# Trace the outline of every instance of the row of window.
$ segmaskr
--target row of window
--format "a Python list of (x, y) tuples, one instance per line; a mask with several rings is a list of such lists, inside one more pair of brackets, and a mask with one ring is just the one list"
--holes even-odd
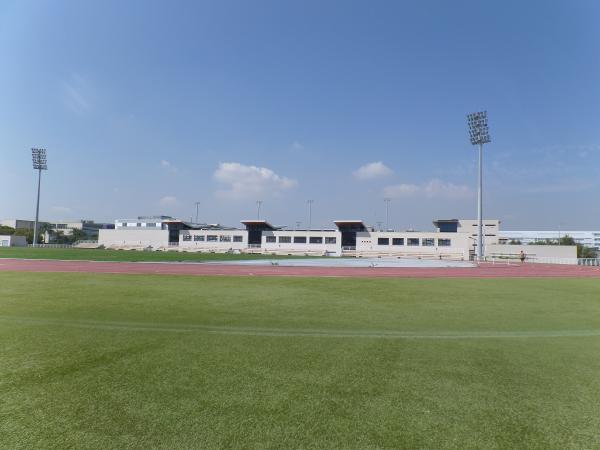
[[(135, 224), (124, 223), (126, 222), (122, 223), (121, 222), (121, 227), (142, 227), (143, 224), (139, 222), (134, 225)], [(145, 223), (145, 226), (148, 227), (157, 227), (157, 223)]]
[[(435, 238), (406, 238), (406, 246), (435, 246)], [(405, 238), (391, 238), (392, 245), (397, 246), (405, 246)], [(451, 246), (451, 239), (437, 239), (438, 245), (440, 247), (447, 247)], [(378, 245), (382, 246), (386, 245), (390, 245), (390, 238), (378, 238)]]
[[(324, 241), (326, 245), (327, 244), (336, 244), (336, 237), (328, 237), (312, 236), (308, 238), (308, 242), (311, 244), (323, 244)], [(305, 244), (307, 243), (307, 236), (293, 236), (293, 243), (301, 244)], [(292, 236), (279, 236), (278, 241), (281, 244), (285, 243), (287, 244), (292, 243)], [(277, 236), (266, 236), (266, 243), (277, 243)]]
[[(243, 242), (243, 236), (239, 235), (197, 235), (193, 235), (193, 242), (203, 242), (205, 241), (210, 242)], [(185, 241), (192, 241), (192, 234), (184, 234), (182, 238), (184, 242)]]

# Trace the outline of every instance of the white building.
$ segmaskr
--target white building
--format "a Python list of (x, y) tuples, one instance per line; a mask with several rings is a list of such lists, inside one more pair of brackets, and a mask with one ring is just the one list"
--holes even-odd
[(98, 244), (108, 248), (137, 249), (147, 248), (160, 249), (167, 249), (171, 247), (177, 247), (179, 242), (179, 232), (183, 227), (183, 222), (172, 218), (168, 216), (140, 216), (136, 219), (116, 219), (114, 229), (103, 229), (99, 230), (98, 239)]
[(468, 260), (472, 246), (472, 238), (468, 233), (450, 232), (417, 232), (413, 231), (403, 232), (367, 231), (357, 233), (356, 256), (381, 256), (415, 258), (424, 258)]
[[(141, 216), (136, 219), (116, 219), (114, 229), (99, 229), (98, 244), (108, 248), (168, 250), (196, 252), (228, 252), (294, 255), (415, 258), (468, 260), (475, 254), (477, 239), (477, 221), (461, 219), (434, 220), (435, 231), (376, 231), (361, 220), (334, 220), (335, 228), (327, 229), (295, 230), (275, 226), (265, 220), (242, 220), (243, 228), (224, 227), (217, 224), (197, 224), (183, 221), (166, 216)], [(508, 233), (503, 232), (500, 240), (499, 220), (485, 219), (484, 224), (484, 242), (487, 252), (502, 253), (495, 246), (502, 243)], [(536, 252), (548, 257), (552, 246)], [(516, 246), (504, 247), (503, 252), (515, 253)], [(555, 252), (555, 256), (563, 255), (567, 250)], [(530, 254), (535, 249), (529, 248)]]

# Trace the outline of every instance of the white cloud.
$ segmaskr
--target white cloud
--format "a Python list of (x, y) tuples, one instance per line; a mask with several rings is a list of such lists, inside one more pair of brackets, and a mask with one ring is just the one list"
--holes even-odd
[(435, 197), (453, 199), (472, 197), (472, 191), (467, 185), (459, 185), (442, 181), (437, 179), (433, 179), (426, 184), (423, 188), (426, 196), (431, 198)]
[(589, 182), (573, 180), (574, 181), (561, 181), (553, 184), (528, 187), (523, 190), (523, 192), (536, 194), (541, 193), (560, 193), (579, 192), (583, 191), (590, 190), (596, 187), (596, 184), (592, 182)]
[(357, 179), (362, 180), (368, 180), (372, 179), (385, 177), (390, 175), (394, 172), (390, 168), (385, 165), (381, 161), (368, 163), (360, 167), (360, 168), (353, 172), (353, 174)]
[(174, 166), (168, 160), (164, 160), (164, 159), (160, 161), (160, 166), (166, 171), (170, 173), (176, 173), (178, 169)]
[(93, 94), (88, 82), (81, 76), (77, 74), (73, 74), (69, 80), (62, 83), (61, 90), (61, 95), (63, 103), (73, 112), (78, 115), (83, 115), (90, 111), (92, 107), (92, 102)]
[(303, 150), (304, 148), (304, 147), (300, 142), (296, 141), (294, 141), (291, 146), (291, 149), (297, 151)]
[(294, 187), (297, 185), (297, 181), (277, 174), (270, 169), (262, 167), (244, 165), (236, 162), (230, 162), (226, 163), (220, 163), (213, 176), (224, 188), (216, 191), (217, 195), (221, 197), (234, 199), (254, 197), (261, 195), (278, 195), (285, 191)]
[(422, 185), (410, 184), (400, 184), (388, 186), (384, 189), (384, 196), (392, 198), (409, 197), (421, 197), (434, 198), (455, 199), (468, 198), (472, 196), (472, 191), (468, 186), (445, 182), (438, 179), (434, 179)]
[(178, 206), (179, 202), (176, 197), (172, 196), (163, 196), (159, 201), (159, 205), (165, 207), (174, 206)]
[(399, 184), (388, 186), (384, 188), (384, 196), (387, 197), (394, 198), (405, 197), (409, 197), (419, 193), (420, 187), (414, 184)]

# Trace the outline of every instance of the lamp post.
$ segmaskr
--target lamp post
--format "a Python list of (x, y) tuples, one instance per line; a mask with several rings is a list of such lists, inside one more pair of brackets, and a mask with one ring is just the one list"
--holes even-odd
[(314, 202), (314, 200), (310, 199), (308, 201), (307, 199), (308, 211), (309, 215), (308, 220), (308, 230), (311, 230), (312, 228), (312, 205)]
[(36, 148), (32, 148), (32, 161), (34, 170), (38, 170), (38, 186), (37, 193), (36, 212), (34, 228), (33, 246), (37, 248), (38, 232), (39, 208), (40, 195), (41, 175), (41, 170), (47, 170), (47, 160), (46, 149)]
[(472, 113), (467, 115), (469, 130), (471, 144), (479, 146), (478, 181), (478, 228), (477, 251), (477, 259), (479, 260), (483, 259), (484, 254), (483, 249), (483, 219), (482, 206), (483, 202), (482, 189), (483, 185), (482, 178), (482, 170), (483, 144), (491, 142), (488, 129), (487, 111), (485, 111)]
[(195, 223), (197, 224), (198, 223), (199, 213), (198, 215), (199, 211), (199, 208), (200, 202), (196, 201), (195, 203), (196, 209), (196, 219)]
[(258, 200), (256, 201), (257, 207), (257, 219), (260, 219), (260, 216), (261, 206), (263, 202), (262, 200)]
[(389, 231), (389, 210), (391, 199), (389, 198), (384, 198), (384, 202), (386, 203), (386, 231)]

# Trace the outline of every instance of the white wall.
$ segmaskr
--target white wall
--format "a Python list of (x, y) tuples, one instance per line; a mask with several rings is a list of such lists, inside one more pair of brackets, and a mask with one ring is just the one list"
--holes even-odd
[[(378, 253), (383, 255), (439, 257), (441, 255), (442, 257), (468, 259), (473, 242), (468, 233), (413, 232), (376, 232), (357, 232), (356, 252), (359, 256), (361, 253), (370, 254)], [(450, 246), (445, 246), (439, 245), (439, 239), (450, 239)], [(389, 239), (389, 245), (379, 245), (378, 243), (380, 238)], [(393, 245), (393, 238), (399, 239), (403, 239), (403, 245)], [(428, 246), (424, 245), (424, 239), (433, 239), (433, 246)], [(409, 245), (409, 239), (414, 239), (418, 240), (418, 245)]]
[[(213, 251), (218, 252), (222, 252), (234, 250), (245, 250), (248, 246), (248, 232), (245, 230), (181, 230), (179, 237), (179, 246), (180, 250), (191, 251), (203, 251), (208, 252)], [(242, 241), (234, 242), (234, 236), (241, 237)], [(217, 241), (209, 241), (209, 236)], [(196, 236), (204, 240), (195, 240)], [(189, 237), (190, 240), (185, 240)]]
[(504, 256), (511, 257), (518, 257), (522, 250), (525, 254), (527, 259), (532, 261), (538, 258), (562, 258), (577, 259), (577, 250), (576, 246), (540, 245), (521, 245), (497, 244), (486, 246), (486, 256), (491, 257), (496, 256), (500, 257)]
[[(288, 253), (311, 253), (328, 254), (332, 256), (341, 256), (341, 233), (336, 230), (314, 230), (310, 231), (300, 230), (291, 230), (287, 231), (281, 230), (276, 231), (264, 231), (262, 235), (261, 247), (265, 253)], [(306, 243), (293, 242), (295, 237), (306, 238)], [(317, 238), (321, 238), (322, 243), (310, 243), (310, 237)], [(281, 242), (281, 237), (291, 237), (290, 243)], [(335, 239), (335, 243), (326, 243), (327, 238)], [(275, 242), (266, 242), (270, 239), (275, 238)]]
[(27, 246), (26, 236), (3, 235), (0, 235), (0, 247), (23, 247)]
[(168, 248), (169, 244), (169, 234), (168, 230), (152, 229), (99, 229), (98, 244), (106, 247), (119, 248), (144, 248), (150, 246), (154, 248)]
[[(497, 244), (499, 239), (500, 229), (500, 221), (497, 219), (483, 219), (483, 239), (484, 247), (487, 245)], [(477, 240), (478, 230), (478, 221), (469, 219), (460, 219), (459, 222), (458, 232), (463, 233), (468, 233)]]

